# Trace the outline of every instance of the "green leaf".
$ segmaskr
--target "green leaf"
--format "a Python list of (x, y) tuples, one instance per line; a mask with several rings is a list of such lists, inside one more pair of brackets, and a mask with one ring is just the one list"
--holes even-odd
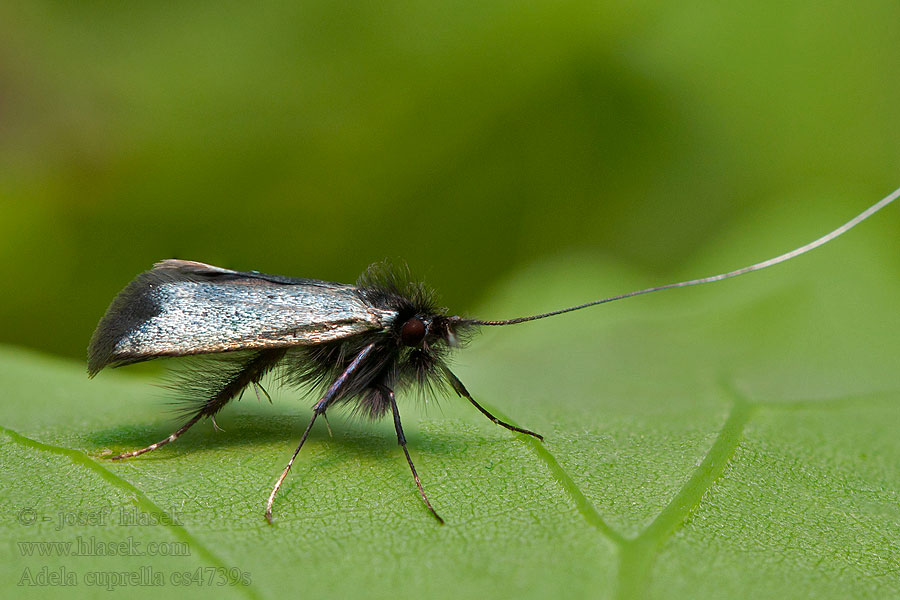
[[(547, 436), (544, 445), (495, 427), (460, 399), (418, 405), (411, 394), (401, 406), (412, 455), (432, 502), (448, 524), (439, 526), (419, 499), (389, 422), (375, 424), (334, 416), (332, 437), (318, 424), (275, 502), (276, 525), (263, 520), (264, 501), (307, 423), (309, 402), (279, 391), (272, 406), (248, 394), (220, 417), (221, 433), (204, 423), (173, 444), (133, 460), (112, 463), (103, 453), (132, 449), (160, 439), (175, 429), (154, 378), (121, 369), (88, 381), (82, 366), (10, 348), (0, 350), (2, 487), (8, 555), (2, 560), (4, 586), (23, 597), (93, 596), (96, 588), (117, 585), (136, 597), (157, 597), (181, 584), (216, 597), (484, 597), (697, 598), (752, 597), (881, 598), (900, 595), (900, 438), (900, 325), (896, 215), (886, 213), (819, 251), (768, 271), (709, 286), (666, 292), (513, 327), (489, 328), (458, 356), (456, 371), (476, 397), (496, 413)], [(567, 256), (535, 265), (492, 292), (478, 317), (504, 319), (664, 282), (595, 256)], [(852, 215), (803, 203), (776, 206), (749, 217), (675, 277), (688, 278), (729, 270), (806, 242)], [(82, 543), (83, 556), (40, 555), (53, 549), (30, 542)], [(42, 577), (75, 577), (74, 587), (16, 585)], [(187, 556), (122, 556), (152, 543)], [(165, 512), (174, 523), (132, 525), (127, 520)], [(117, 556), (99, 555), (100, 542), (120, 544)], [(790, 211), (800, 209), (803, 224), (791, 223)]]

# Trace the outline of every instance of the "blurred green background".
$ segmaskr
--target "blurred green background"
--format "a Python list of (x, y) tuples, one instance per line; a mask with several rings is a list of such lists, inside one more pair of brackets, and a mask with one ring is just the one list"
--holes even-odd
[[(740, 220), (762, 205), (798, 203), (795, 219), (758, 232), (760, 237), (797, 226), (818, 203), (845, 203), (847, 219), (900, 184), (900, 44), (896, 34), (900, 5), (895, 1), (845, 2), (418, 2), (337, 3), (329, 2), (33, 2), (0, 4), (0, 281), (0, 341), (81, 358), (92, 330), (116, 291), (158, 259), (180, 257), (240, 268), (350, 282), (373, 260), (402, 257), (435, 288), (455, 313), (490, 304), (490, 289), (512, 270), (542, 258), (599, 257), (631, 263), (648, 274), (648, 283), (662, 283), (731, 221)], [(597, 296), (627, 291), (609, 281), (597, 283)], [(821, 231), (806, 231), (794, 238), (799, 246)]]

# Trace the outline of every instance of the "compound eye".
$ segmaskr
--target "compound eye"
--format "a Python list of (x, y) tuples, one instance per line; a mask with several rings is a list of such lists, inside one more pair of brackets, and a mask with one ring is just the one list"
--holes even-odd
[(400, 338), (404, 346), (416, 346), (420, 344), (424, 338), (426, 333), (426, 324), (420, 319), (414, 317), (405, 322), (401, 328), (400, 333)]

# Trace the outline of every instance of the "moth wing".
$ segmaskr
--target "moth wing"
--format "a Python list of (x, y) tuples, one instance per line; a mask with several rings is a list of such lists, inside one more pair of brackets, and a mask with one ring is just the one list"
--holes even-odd
[(301, 279), (253, 272), (238, 272), (193, 261), (167, 260), (156, 264), (153, 269), (140, 274), (116, 296), (94, 332), (88, 351), (88, 371), (92, 376), (107, 366), (117, 366), (164, 356), (176, 356), (316, 344), (384, 328), (393, 317), (393, 313), (375, 308), (363, 300), (355, 286), (308, 279)]

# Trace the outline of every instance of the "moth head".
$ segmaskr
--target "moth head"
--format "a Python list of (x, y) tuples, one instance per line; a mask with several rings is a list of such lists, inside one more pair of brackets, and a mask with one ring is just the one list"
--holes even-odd
[(400, 320), (397, 329), (397, 339), (401, 346), (412, 348), (430, 348), (443, 345), (453, 348), (461, 346), (460, 333), (471, 328), (467, 321), (456, 316), (450, 317), (438, 314), (417, 314)]
[(390, 315), (384, 322), (398, 348), (404, 351), (404, 356), (411, 356), (415, 359), (433, 360), (443, 355), (446, 350), (462, 346), (470, 337), (468, 333), (477, 329), (477, 323), (457, 316), (447, 316), (446, 310), (438, 305), (434, 292), (420, 281), (413, 278), (405, 264), (395, 265), (387, 260), (370, 266), (357, 282), (359, 292), (368, 303)]

